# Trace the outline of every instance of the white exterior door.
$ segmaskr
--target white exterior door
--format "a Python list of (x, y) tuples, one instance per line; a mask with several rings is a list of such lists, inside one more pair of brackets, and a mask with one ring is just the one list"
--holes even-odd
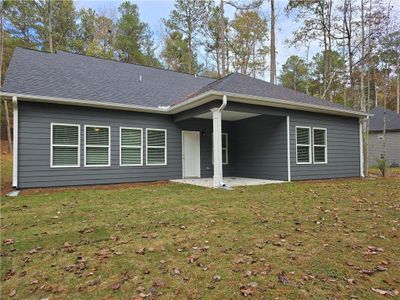
[(183, 174), (183, 178), (200, 177), (200, 133), (197, 131), (182, 131), (182, 158)]

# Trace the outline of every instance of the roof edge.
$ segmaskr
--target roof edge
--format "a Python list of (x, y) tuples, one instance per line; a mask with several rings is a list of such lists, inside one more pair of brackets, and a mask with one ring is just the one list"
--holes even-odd
[(243, 94), (224, 92), (212, 91), (212, 90), (188, 99), (173, 106), (163, 107), (158, 108), (145, 106), (126, 104), (119, 104), (107, 102), (57, 97), (23, 94), (4, 92), (0, 92), (0, 96), (11, 97), (15, 96), (29, 101), (84, 106), (110, 109), (114, 109), (165, 114), (173, 114), (193, 108), (209, 101), (213, 100), (213, 97), (221, 97), (225, 95), (231, 99), (228, 98), (228, 101), (251, 104), (269, 106), (297, 110), (329, 114), (356, 117), (367, 117), (370, 115), (364, 112), (338, 108), (333, 108), (320, 105), (300, 103), (286, 100), (254, 96)]

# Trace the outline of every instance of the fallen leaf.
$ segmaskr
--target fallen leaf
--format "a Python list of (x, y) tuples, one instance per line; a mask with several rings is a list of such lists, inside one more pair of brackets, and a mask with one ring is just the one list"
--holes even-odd
[(398, 295), (399, 293), (397, 289), (387, 290), (385, 290), (377, 288), (371, 288), (373, 291), (381, 295), (384, 295), (393, 296), (393, 297)]
[(120, 289), (120, 283), (117, 283), (113, 285), (112, 288), (113, 290), (117, 290)]
[(5, 239), (4, 241), (3, 239), (3, 244), (8, 245), (14, 244), (14, 240), (12, 239)]
[(78, 231), (78, 232), (82, 234), (85, 233), (90, 233), (95, 231), (94, 228), (90, 227), (91, 228), (85, 228)]
[(16, 291), (14, 288), (9, 294), (10, 297), (14, 297), (16, 295)]
[(214, 282), (218, 282), (221, 281), (221, 276), (217, 275), (215, 275), (212, 277), (212, 281)]
[(279, 282), (283, 284), (283, 285), (287, 285), (291, 283), (290, 282), (289, 280), (285, 275), (284, 271), (282, 271), (282, 272), (278, 274), (278, 278)]
[(138, 255), (139, 254), (144, 255), (145, 253), (145, 248), (143, 247), (144, 248), (140, 248), (135, 251)]

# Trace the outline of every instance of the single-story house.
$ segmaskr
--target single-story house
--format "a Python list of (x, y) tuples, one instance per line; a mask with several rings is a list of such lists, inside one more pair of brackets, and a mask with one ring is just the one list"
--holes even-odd
[(384, 124), (384, 115), (385, 111), (384, 107), (377, 107), (370, 111), (371, 115), (369, 125), (369, 139), (368, 150), (369, 148), (368, 161), (370, 166), (377, 166), (380, 159), (385, 159), (385, 151), (386, 153), (386, 162), (388, 166), (400, 166), (400, 115), (390, 109), (386, 109), (386, 131), (385, 135), (383, 134)]
[(288, 181), (297, 180), (363, 176), (361, 132), (360, 122), (367, 114), (355, 110), (238, 73), (234, 73), (217, 80), (206, 77), (59, 51), (55, 54), (16, 47), (12, 57), (1, 93), (7, 99), (12, 99), (14, 115), (14, 144), (13, 187), (18, 188), (47, 187), (137, 182), (189, 178), (213, 178), (213, 186), (218, 187), (223, 184), (223, 176), (231, 176)]

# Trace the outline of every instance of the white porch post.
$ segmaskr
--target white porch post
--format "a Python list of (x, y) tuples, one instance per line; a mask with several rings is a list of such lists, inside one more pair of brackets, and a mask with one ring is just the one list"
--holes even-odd
[(221, 111), (219, 107), (211, 109), (213, 121), (213, 167), (214, 171), (213, 178), (213, 187), (220, 187), (223, 177), (222, 158), (222, 130)]

